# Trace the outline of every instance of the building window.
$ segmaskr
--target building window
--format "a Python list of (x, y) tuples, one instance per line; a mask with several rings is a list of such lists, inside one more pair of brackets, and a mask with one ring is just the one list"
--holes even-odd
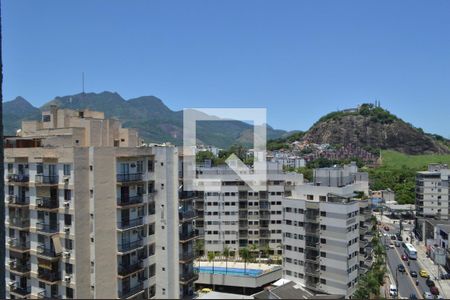
[(42, 118), (42, 122), (50, 122), (51, 120), (51, 116), (49, 115), (43, 115)]
[(64, 200), (68, 201), (71, 200), (71, 190), (69, 189), (64, 189)]
[(312, 195), (307, 195), (307, 200), (314, 200), (314, 196)]
[(73, 248), (73, 243), (71, 239), (67, 239), (63, 240), (65, 241), (65, 249), (68, 250), (72, 250)]
[(72, 216), (69, 214), (65, 214), (64, 217), (64, 225), (67, 226), (71, 226), (72, 224)]
[(68, 287), (66, 287), (66, 298), (72, 298), (74, 297), (73, 293), (73, 289)]
[(43, 174), (43, 164), (37, 164), (36, 169), (37, 174)]
[(8, 168), (8, 173), (11, 174), (13, 173), (13, 164), (12, 163), (8, 163), (7, 170)]
[(65, 273), (68, 274), (72, 274), (73, 272), (73, 268), (72, 264), (69, 263), (65, 263)]
[(321, 284), (326, 284), (326, 279), (321, 278), (320, 281)]
[(71, 165), (69, 164), (64, 164), (63, 168), (64, 176), (70, 176), (71, 172)]

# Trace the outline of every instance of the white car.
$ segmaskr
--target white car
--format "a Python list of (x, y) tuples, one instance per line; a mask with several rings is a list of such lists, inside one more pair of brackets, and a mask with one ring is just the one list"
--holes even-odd
[(392, 249), (395, 247), (393, 243), (390, 243), (389, 248), (393, 248)]
[(390, 296), (394, 296), (393, 297), (397, 296), (397, 292), (398, 293), (397, 289), (395, 285), (391, 284), (390, 287), (390, 292), (389, 290)]
[(423, 294), (423, 298), (426, 299), (434, 299), (434, 296), (429, 292), (424, 292)]

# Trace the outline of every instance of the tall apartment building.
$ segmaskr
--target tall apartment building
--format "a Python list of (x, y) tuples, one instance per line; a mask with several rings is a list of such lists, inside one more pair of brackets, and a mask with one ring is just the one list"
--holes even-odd
[(415, 230), (420, 239), (423, 237), (425, 228), (424, 223), (424, 219), (429, 218), (434, 218), (442, 220), (449, 220), (450, 192), (449, 186), (450, 176), (450, 170), (446, 164), (430, 164), (427, 171), (417, 172), (416, 177), (416, 226)]
[(226, 246), (236, 255), (241, 248), (256, 245), (260, 248), (267, 248), (271, 254), (281, 254), (282, 232), (282, 197), (289, 194), (293, 187), (303, 182), (303, 176), (296, 173), (284, 173), (279, 164), (268, 163), (267, 180), (267, 187), (263, 190), (253, 191), (234, 171), (227, 167), (200, 168), (198, 172), (198, 179), (221, 179), (221, 185), (217, 191), (211, 192), (205, 192), (203, 198), (195, 200), (195, 206), (198, 216), (195, 224), (200, 236), (204, 241), (205, 252), (212, 252), (221, 253)]
[[(365, 259), (370, 256), (370, 238), (369, 234), (370, 218), (370, 213), (367, 200), (355, 199), (359, 192), (365, 192), (368, 187), (368, 181), (354, 176), (344, 176), (347, 172), (348, 166), (341, 168), (332, 168), (318, 169), (314, 172), (315, 176), (313, 183), (296, 186), (291, 196), (283, 198), (283, 243), (284, 247), (283, 258), (283, 274), (284, 278), (297, 282), (306, 287), (315, 291), (338, 295), (351, 296), (355, 289), (358, 276), (364, 271)], [(360, 174), (364, 178), (368, 178), (364, 175)]]
[(420, 217), (435, 217), (437, 216), (441, 219), (449, 219), (449, 182), (450, 170), (446, 164), (430, 164), (427, 171), (417, 172), (416, 179), (416, 214)]
[[(185, 282), (195, 277), (192, 266), (192, 261), (179, 259), (187, 256), (179, 236), (189, 232), (189, 222), (178, 197), (178, 153), (175, 147), (138, 147), (141, 143), (135, 130), (122, 128), (119, 121), (105, 118), (102, 113), (87, 110), (77, 111), (53, 107), (48, 111), (42, 113), (42, 121), (24, 121), (17, 137), (5, 137), (5, 192), (7, 229), (6, 262), (7, 297), (13, 298), (182, 298), (192, 292), (192, 281)], [(179, 226), (179, 218), (182, 223), (188, 225)]]

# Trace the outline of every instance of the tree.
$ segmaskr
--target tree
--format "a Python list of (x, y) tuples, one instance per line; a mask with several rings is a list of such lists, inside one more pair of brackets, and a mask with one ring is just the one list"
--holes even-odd
[(250, 257), (250, 252), (248, 248), (246, 247), (241, 249), (240, 249), (239, 253), (241, 258), (244, 260), (244, 276), (246, 272), (246, 266), (247, 262)]
[[(204, 250), (204, 240), (200, 239), (197, 239), (195, 242), (194, 250), (195, 252), (195, 256), (198, 258), (200, 257)], [(199, 259), (198, 260), (198, 266), (200, 270), (200, 264), (201, 260)]]
[(208, 252), (208, 260), (211, 264), (212, 261), (212, 272), (214, 275), (214, 267), (215, 253), (211, 251), (212, 252)]
[(223, 255), (225, 258), (226, 265), (226, 269), (225, 273), (227, 273), (227, 267), (228, 259), (230, 256), (230, 248), (227, 246), (225, 246), (223, 250)]

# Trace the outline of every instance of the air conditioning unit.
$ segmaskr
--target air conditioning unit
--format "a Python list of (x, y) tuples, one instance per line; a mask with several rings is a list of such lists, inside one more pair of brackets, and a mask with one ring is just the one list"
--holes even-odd
[(10, 204), (14, 202), (14, 196), (13, 195), (9, 195), (8, 199), (8, 203)]
[(71, 254), (70, 251), (65, 251), (64, 250), (63, 255), (65, 258), (70, 258)]
[(64, 226), (64, 231), (65, 233), (69, 233), (70, 231), (70, 226)]
[(64, 206), (65, 208), (69, 208), (70, 206), (70, 201), (64, 201)]
[(72, 277), (73, 276), (67, 275), (64, 277), (65, 282), (70, 282)]
[(8, 283), (9, 287), (14, 287), (16, 283), (15, 281), (11, 281)]
[(37, 198), (36, 200), (37, 206), (40, 206), (38, 207), (43, 206), (43, 199), (41, 198)]
[(70, 175), (65, 175), (63, 178), (64, 181), (67, 182), (70, 180)]
[(39, 243), (37, 247), (37, 251), (40, 255), (41, 254), (44, 252), (44, 247), (45, 249), (44, 244), (40, 243), (40, 245)]
[(40, 223), (36, 223), (36, 226), (37, 230), (43, 230), (44, 226), (44, 224)]
[(9, 239), (8, 242), (9, 246), (13, 246), (16, 240), (15, 238), (11, 238), (13, 239)]
[(15, 261), (10, 261), (9, 265), (11, 269), (12, 268), (15, 268), (17, 264), (17, 262)]

